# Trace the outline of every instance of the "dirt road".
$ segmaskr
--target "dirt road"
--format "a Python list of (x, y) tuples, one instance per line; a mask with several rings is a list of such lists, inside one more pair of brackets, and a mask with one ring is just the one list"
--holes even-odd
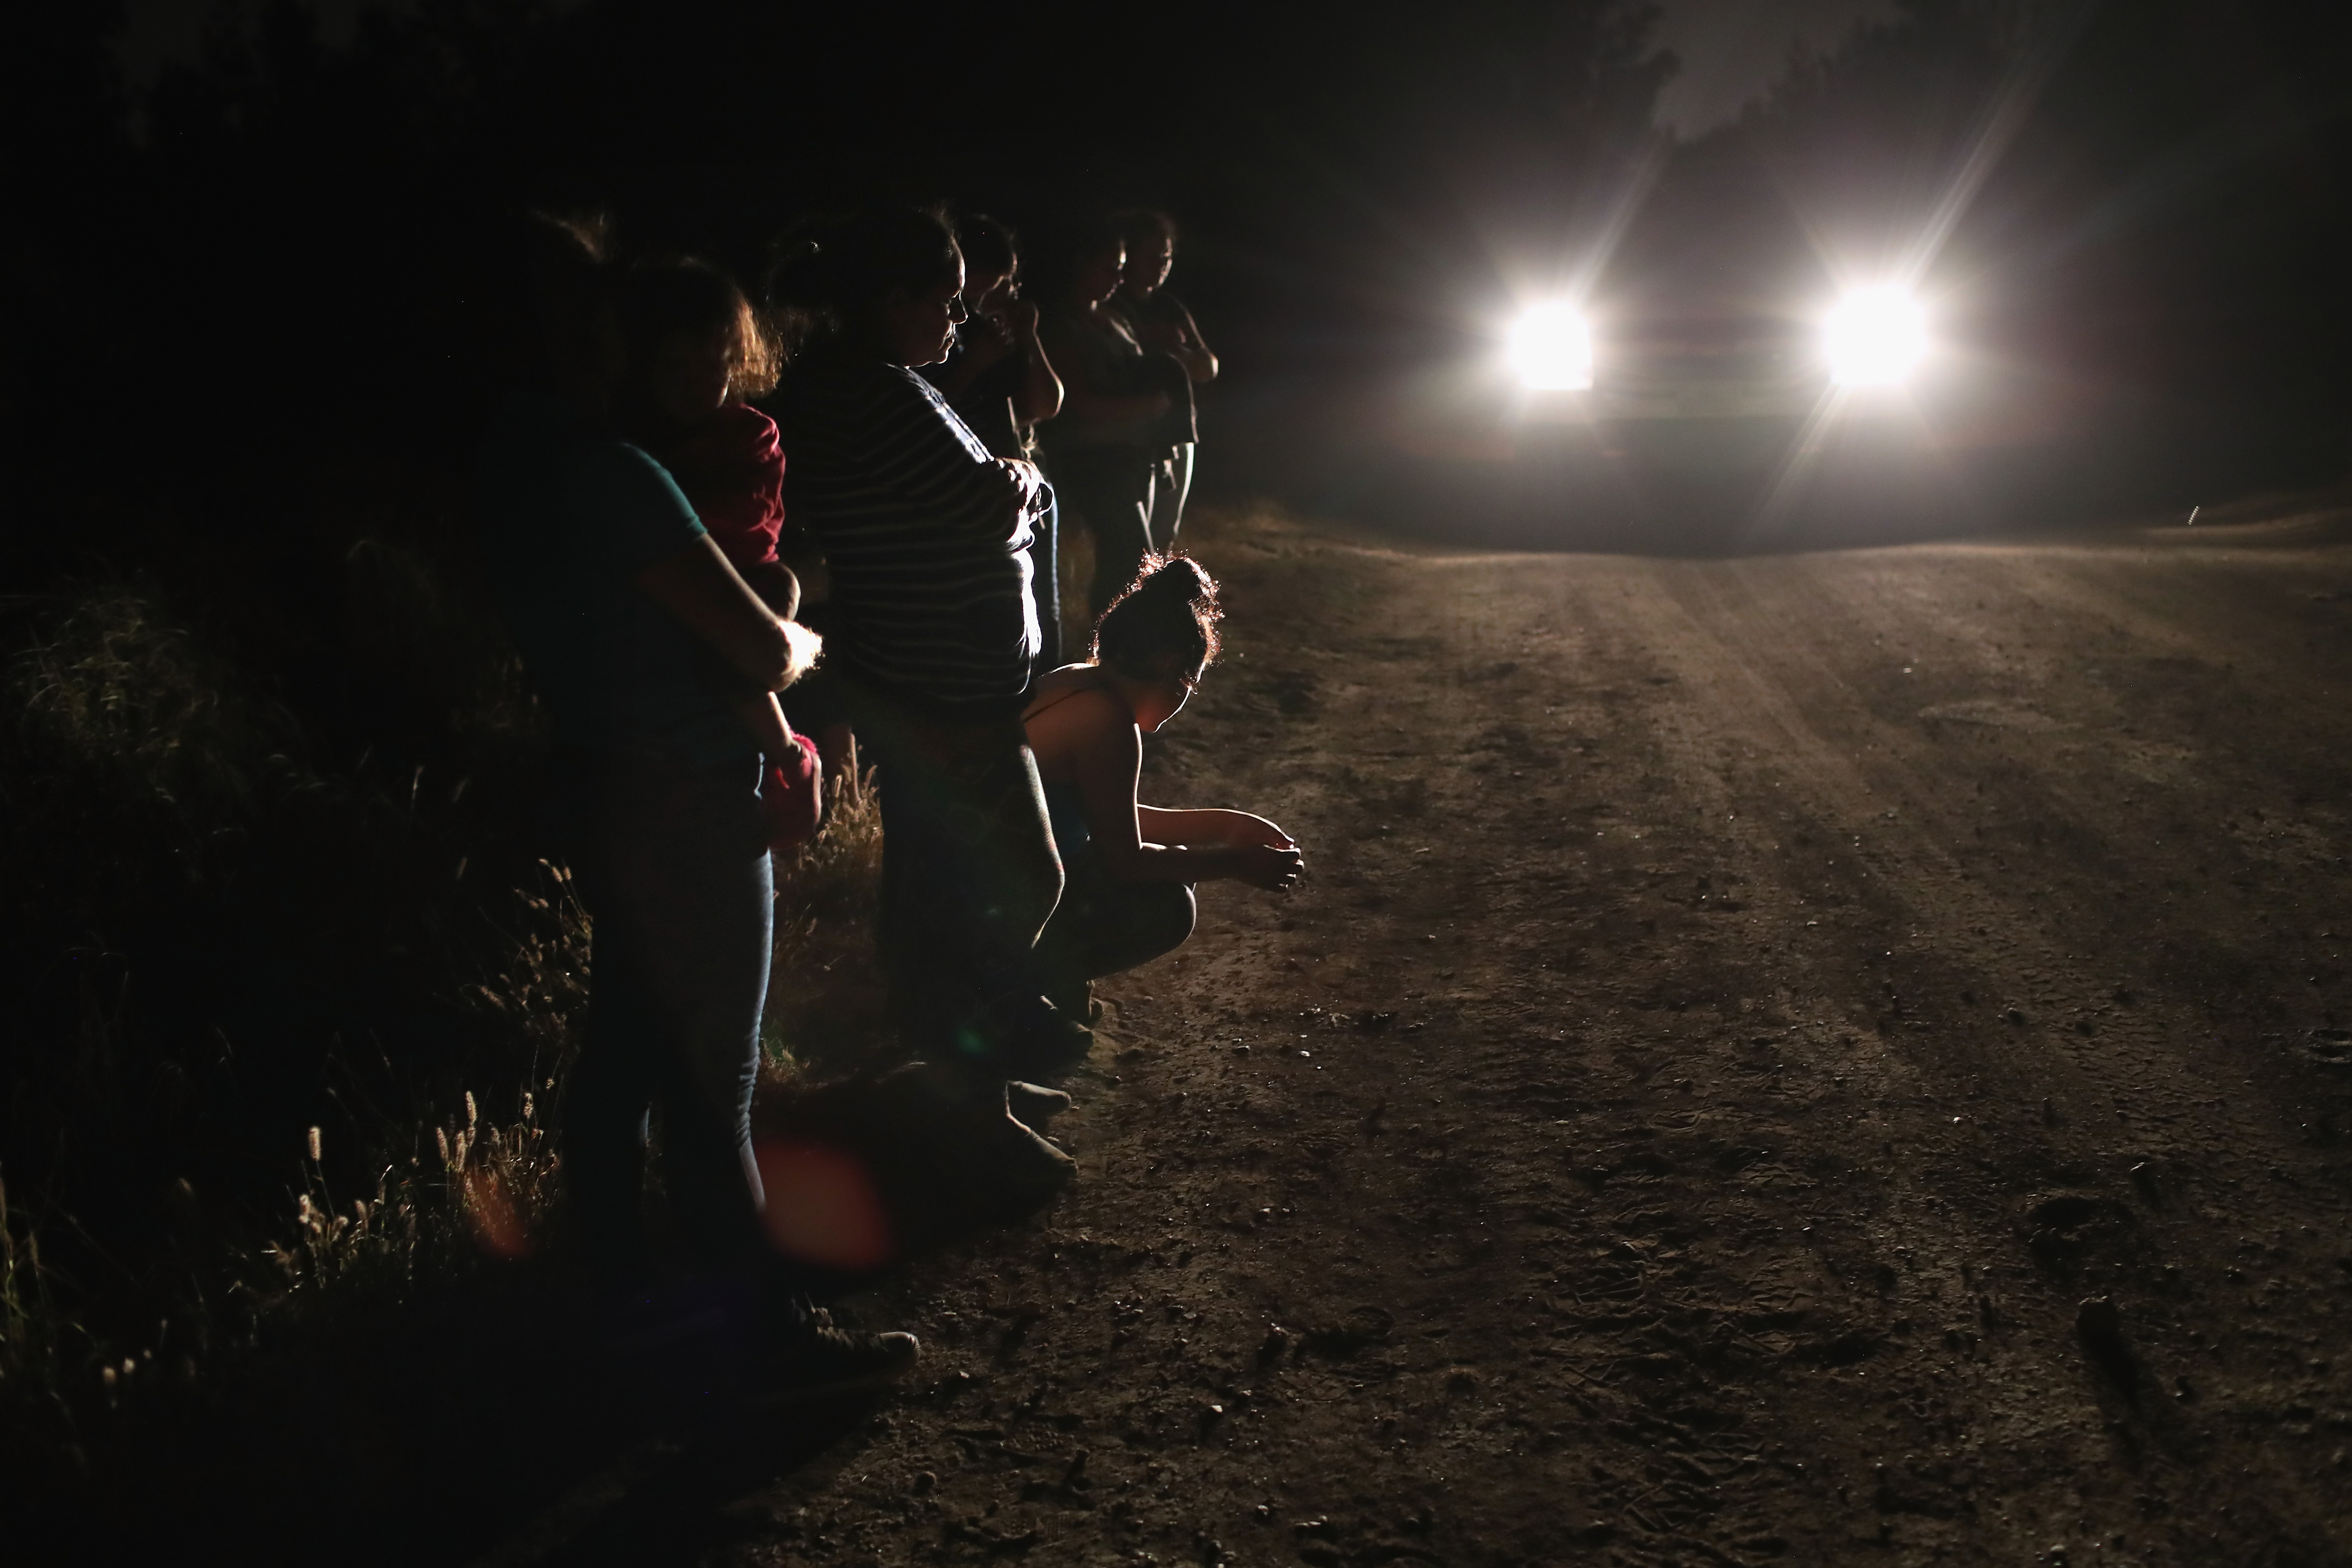
[(922, 1382), (800, 1473), (737, 1502), (717, 1561), (1292, 1563), (2322, 1563), (2352, 1561), (2352, 1002), (2345, 963), (2352, 709), (2352, 531), (2307, 518), (2057, 543), (1968, 544), (1727, 562), (1405, 552), (1264, 520), (1227, 521), (1201, 547), (1228, 584), (1233, 652), (1156, 752), (1146, 798), (1261, 808), (1309, 847), (1312, 888), (1286, 902), (1217, 885), (1184, 953), (1105, 987), (1112, 1018), (1063, 1135), (1084, 1180), (1035, 1224), (928, 1260), (859, 1310), (926, 1337)]

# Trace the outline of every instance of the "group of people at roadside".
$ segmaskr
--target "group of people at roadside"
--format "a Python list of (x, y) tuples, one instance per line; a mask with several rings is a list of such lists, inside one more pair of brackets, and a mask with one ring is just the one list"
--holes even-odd
[[(995, 1185), (1043, 1196), (1072, 1175), (1071, 1161), (1037, 1129), (1068, 1097), (1048, 1085), (1090, 1048), (1091, 983), (1178, 946), (1194, 924), (1193, 883), (1220, 877), (1284, 889), (1303, 874), (1300, 850), (1276, 825), (1237, 810), (1157, 810), (1136, 800), (1143, 739), (1180, 711), (1218, 651), (1215, 583), (1173, 546), (1193, 466), (1192, 388), (1218, 369), (1189, 312), (1164, 292), (1175, 229), (1155, 213), (1076, 224), (1024, 299), (1020, 253), (1002, 224), (880, 205), (795, 236), (766, 281), (763, 310), (718, 268), (683, 258), (617, 266), (583, 230), (540, 216), (520, 223), (478, 295), (504, 389), (481, 448), (477, 500), (486, 564), (510, 630), (552, 717), (570, 855), (593, 925), (591, 1012), (563, 1109), (562, 1152), (582, 1236), (624, 1344), (676, 1339), (682, 1309), (664, 1292), (642, 1215), (649, 1116), (660, 1113), (663, 1187), (694, 1268), (696, 1334), (730, 1347), (711, 1375), (770, 1404), (835, 1393), (902, 1374), (919, 1352), (910, 1335), (849, 1332), (807, 1296), (802, 1273), (772, 1247), (749, 1122), (774, 932), (772, 852), (816, 830), (828, 766), (847, 782), (872, 768), (885, 835), (880, 955), (907, 1059), (887, 1086), (912, 1134)], [(1056, 524), (1067, 519), (1094, 540), (1093, 637), (1082, 660), (1060, 657)]]

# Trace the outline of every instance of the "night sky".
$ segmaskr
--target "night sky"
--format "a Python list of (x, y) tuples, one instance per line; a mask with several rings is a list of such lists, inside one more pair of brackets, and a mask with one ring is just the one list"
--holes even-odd
[(1782, 74), (1793, 47), (1813, 54), (1832, 47), (1857, 24), (1894, 17), (1896, 8), (1887, 0), (1664, 0), (1657, 42), (1675, 54), (1682, 68), (1661, 94), (1657, 113), (1660, 122), (1688, 137), (1736, 118), (1743, 107), (1759, 98)]
[[(1659, 121), (1687, 137), (1729, 121), (1782, 75), (1792, 47), (1816, 52), (1832, 47), (1858, 23), (1894, 16), (1891, 0), (1662, 0), (1656, 43), (1676, 54), (1682, 68), (1660, 99)], [(133, 84), (149, 82), (163, 63), (191, 58), (198, 45), (206, 17), (222, 8), (222, 0), (129, 0), (120, 54)], [(346, 41), (352, 33), (362, 0), (308, 0), (320, 17), (320, 36), (331, 45)], [(404, 8), (404, 0), (391, 0), (391, 8)]]

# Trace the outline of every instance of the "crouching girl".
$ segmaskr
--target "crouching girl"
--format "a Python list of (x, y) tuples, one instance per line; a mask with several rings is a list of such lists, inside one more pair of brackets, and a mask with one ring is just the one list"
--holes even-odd
[(1090, 981), (1131, 968), (1180, 946), (1195, 923), (1193, 883), (1222, 878), (1286, 890), (1303, 877), (1303, 852), (1281, 829), (1264, 818), (1231, 809), (1163, 809), (1137, 800), (1143, 736), (1156, 731), (1181, 710), (1218, 651), (1216, 584), (1198, 563), (1181, 554), (1146, 560), (1139, 576), (1100, 616), (1089, 662), (1064, 667), (1042, 678), (1024, 715), (1066, 876), (1063, 896), (1035, 948), (1042, 984), (1059, 1008), (1085, 1018)]

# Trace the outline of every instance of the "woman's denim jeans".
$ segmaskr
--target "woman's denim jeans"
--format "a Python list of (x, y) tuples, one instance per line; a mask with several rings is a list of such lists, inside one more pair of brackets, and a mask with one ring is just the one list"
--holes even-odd
[(701, 771), (645, 759), (599, 757), (574, 775), (577, 887), (593, 922), (589, 1018), (565, 1099), (562, 1149), (591, 1265), (610, 1284), (632, 1283), (651, 1267), (642, 1210), (649, 1113), (660, 1110), (665, 1184), (679, 1234), (698, 1265), (712, 1270), (759, 1272), (768, 1258), (759, 1217), (764, 1199), (751, 1144), (749, 1117), (772, 952), (772, 883), (754, 759)]

